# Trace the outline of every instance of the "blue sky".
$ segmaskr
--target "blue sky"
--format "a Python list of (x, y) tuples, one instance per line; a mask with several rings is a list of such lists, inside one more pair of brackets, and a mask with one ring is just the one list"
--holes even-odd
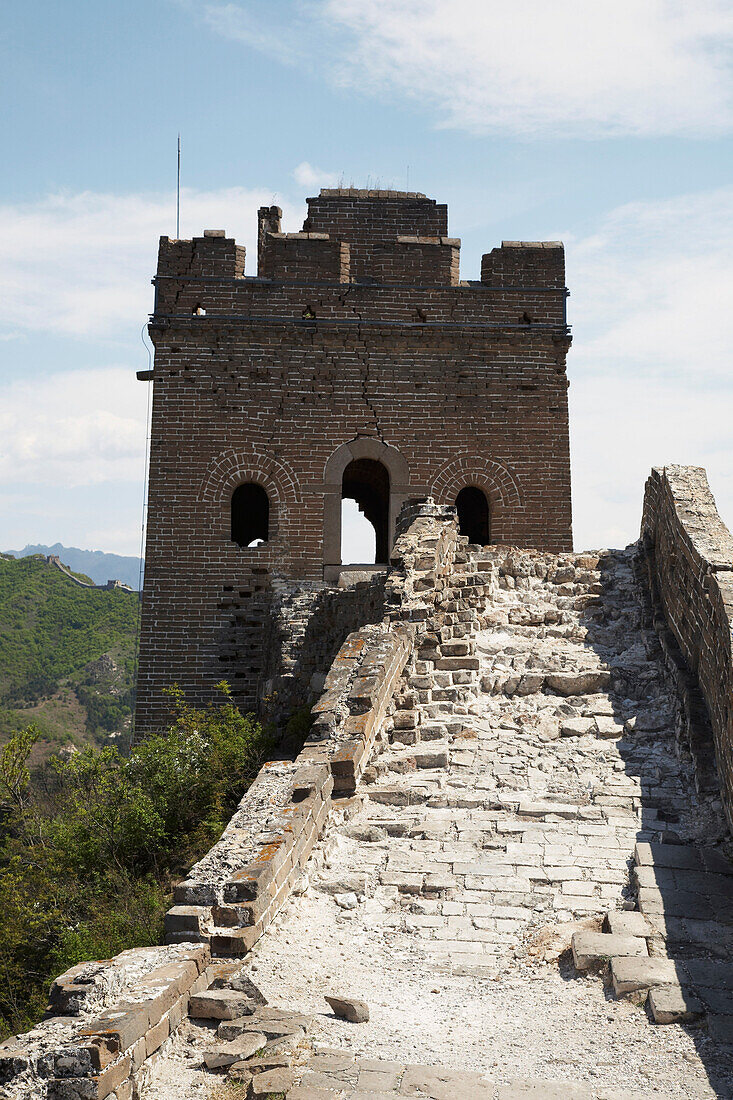
[(147, 392), (134, 373), (148, 364), (141, 334), (149, 307), (158, 235), (175, 231), (175, 146), (179, 129), (183, 140), (182, 236), (221, 226), (253, 249), (256, 206), (274, 200), (284, 207), (286, 229), (299, 228), (306, 196), (331, 183), (411, 187), (449, 203), (451, 234), (462, 237), (462, 276), (478, 277), (481, 254), (505, 239), (564, 239), (575, 344), (569, 356), (576, 546), (622, 545), (636, 537), (645, 477), (651, 464), (690, 462), (706, 466), (724, 518), (733, 521), (732, 387), (730, 370), (733, 232), (731, 168), (733, 4), (728, 0), (552, 0), (312, 0), (243, 0), (234, 4), (161, 0), (6, 4), (0, 36), (2, 86), (0, 190), (0, 548), (52, 541), (131, 554), (138, 548)]

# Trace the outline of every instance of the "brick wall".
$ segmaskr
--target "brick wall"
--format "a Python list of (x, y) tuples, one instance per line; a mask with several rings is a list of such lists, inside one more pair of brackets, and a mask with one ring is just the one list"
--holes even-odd
[(141, 1095), (141, 1078), (159, 1056), (161, 1048), (187, 1016), (190, 999), (209, 986), (214, 977), (208, 946), (188, 942), (179, 945), (130, 949), (108, 960), (78, 963), (51, 983), (48, 1014), (35, 1027), (0, 1044), (0, 1095), (6, 1100), (133, 1100)]
[[(206, 702), (222, 675), (231, 680), (240, 704), (255, 706), (264, 681), (262, 632), (276, 579), (320, 585), (333, 581), (339, 569), (341, 474), (348, 458), (369, 457), (385, 464), (391, 477), (390, 523), (406, 499), (431, 497), (450, 505), (465, 485), (478, 485), (490, 501), (492, 540), (556, 551), (571, 549), (571, 521), (566, 356), (570, 340), (565, 319), (564, 259), (561, 246), (506, 244), (486, 257), (481, 281), (459, 281), (459, 242), (447, 236), (447, 207), (414, 193), (338, 191), (311, 198), (303, 234), (282, 234), (278, 207), (260, 210), (259, 277), (243, 277), (244, 251), (218, 230), (186, 242), (161, 238), (155, 309), (149, 328), (155, 347), (148, 531), (136, 726), (142, 733), (162, 720), (162, 688), (177, 680), (193, 701)], [(245, 549), (230, 541), (229, 512), (232, 490), (244, 480), (261, 483), (270, 497), (270, 534), (266, 545)]]
[(669, 627), (677, 641), (690, 670), (697, 678), (709, 712), (724, 803), (729, 823), (733, 828), (733, 659), (731, 641), (733, 634), (733, 537), (719, 516), (703, 468), (669, 466), (653, 470), (646, 484), (641, 534), (654, 583)]
[(326, 675), (338, 651), (348, 635), (359, 628), (380, 621), (384, 614), (384, 596), (385, 574), (377, 574), (374, 578), (352, 584), (345, 588), (325, 588), (321, 586), (279, 582), (268, 610), (264, 649), (260, 657), (262, 666), (261, 709), (266, 718), (280, 722), (295, 711), (311, 704), (322, 690)]

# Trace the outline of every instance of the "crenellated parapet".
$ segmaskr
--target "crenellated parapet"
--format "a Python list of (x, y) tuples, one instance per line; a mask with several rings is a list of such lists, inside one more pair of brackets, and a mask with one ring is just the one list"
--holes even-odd
[(333, 239), (327, 234), (311, 233), (279, 233), (268, 232), (264, 238), (259, 258), (259, 277), (275, 281), (308, 283), (323, 281), (331, 283), (345, 283), (350, 281), (350, 255), (348, 243)]
[(565, 289), (565, 260), (563, 243), (554, 241), (545, 242), (503, 241), (501, 246), (482, 256), (481, 280), (484, 284), (497, 287), (528, 287)]
[[(304, 286), (317, 291), (316, 319), (330, 323), (354, 321), (354, 308), (362, 321), (373, 323), (383, 320), (430, 324), (454, 322), (509, 329), (551, 327), (566, 334), (564, 249), (560, 242), (507, 242), (483, 256), (480, 282), (460, 280), (460, 239), (448, 236), (447, 207), (416, 193), (337, 189), (308, 199), (308, 213), (301, 232), (282, 232), (282, 210), (275, 205), (258, 210), (257, 276), (244, 278), (245, 250), (221, 230), (208, 230), (192, 240), (160, 239), (155, 316), (181, 319), (186, 316), (265, 316), (281, 320), (302, 318)], [(351, 287), (349, 302), (340, 295), (343, 283)], [(238, 285), (224, 285), (229, 278)]]
[(233, 238), (227, 238), (224, 230), (205, 230), (203, 236), (195, 237), (191, 240), (179, 240), (164, 236), (160, 237), (157, 275), (161, 277), (171, 277), (186, 278), (191, 277), (240, 278), (244, 276), (246, 250), (244, 246), (238, 245)]

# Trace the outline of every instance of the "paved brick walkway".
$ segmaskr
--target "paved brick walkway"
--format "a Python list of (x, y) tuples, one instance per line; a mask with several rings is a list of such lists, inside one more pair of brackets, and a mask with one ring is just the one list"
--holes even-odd
[(434, 1066), (406, 1065), (402, 1063), (355, 1057), (341, 1052), (314, 1055), (299, 1084), (287, 1092), (288, 1100), (389, 1100), (396, 1097), (422, 1097), (431, 1100), (559, 1100), (634, 1100), (641, 1095), (627, 1089), (590, 1088), (561, 1081), (533, 1081), (526, 1079), (514, 1079), (498, 1082), (489, 1080), (477, 1073), (455, 1071)]
[[(475, 555), (463, 565), (468, 589), (500, 565), (488, 623), (476, 634), (470, 612), (457, 601), (440, 636), (426, 640), (409, 690), (399, 705), (391, 742), (367, 772), (359, 796), (346, 802), (313, 857), (306, 881), (244, 963), (246, 970), (272, 1003), (313, 1017), (312, 1041), (339, 1051), (315, 1056), (288, 1095), (295, 1100), (378, 1100), (386, 1096), (465, 1097), (622, 1099), (733, 1096), (733, 1059), (705, 1027), (655, 1026), (642, 1008), (575, 970), (569, 952), (573, 931), (600, 931), (603, 917), (635, 908), (637, 888), (631, 874), (636, 843), (715, 841), (725, 835), (716, 793), (696, 794), (692, 759), (675, 732), (675, 711), (655, 634), (642, 625), (630, 556), (620, 553), (561, 557), (518, 551), (492, 558)], [(369, 1023), (355, 1025), (333, 1018), (322, 997), (335, 992), (365, 999), (372, 1009)], [(180, 1058), (177, 1093), (152, 1083), (145, 1100), (201, 1096), (201, 1077), (183, 1072), (185, 1053)]]

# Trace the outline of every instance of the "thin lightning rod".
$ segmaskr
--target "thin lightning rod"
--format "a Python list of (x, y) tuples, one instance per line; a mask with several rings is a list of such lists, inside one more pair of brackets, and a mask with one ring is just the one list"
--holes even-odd
[(181, 137), (179, 132), (178, 136), (177, 159), (177, 186), (176, 209), (176, 239), (180, 239), (180, 186), (181, 164)]

